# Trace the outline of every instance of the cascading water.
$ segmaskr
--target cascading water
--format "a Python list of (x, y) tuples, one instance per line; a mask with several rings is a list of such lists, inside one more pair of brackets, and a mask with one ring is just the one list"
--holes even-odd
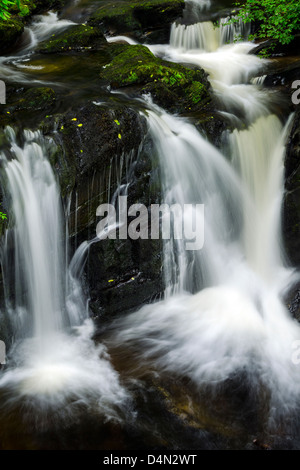
[(244, 23), (241, 19), (236, 23), (228, 24), (231, 18), (222, 18), (218, 27), (211, 22), (202, 22), (191, 25), (173, 24), (171, 28), (170, 45), (174, 48), (178, 48), (184, 50), (202, 50), (208, 52), (214, 52), (220, 47), (238, 40), (241, 38), (247, 39), (249, 35), (250, 31), (249, 23)]
[[(175, 376), (189, 378), (198, 391), (207, 386), (213, 391), (232, 378), (246, 377), (249, 389), (269, 398), (269, 416), (286, 418), (299, 404), (300, 380), (298, 368), (292, 359), (294, 341), (300, 339), (300, 327), (289, 316), (281, 300), (281, 293), (290, 281), (292, 271), (286, 268), (280, 240), (280, 214), (283, 192), (283, 161), (290, 120), (284, 125), (271, 111), (274, 96), (261, 88), (263, 81), (254, 78), (263, 73), (266, 62), (249, 53), (254, 45), (248, 42), (233, 42), (238, 34), (247, 37), (248, 30), (241, 25), (224, 25), (227, 19), (221, 20), (221, 29), (215, 29), (211, 22), (198, 23), (200, 14), (210, 1), (187, 1), (197, 21), (194, 25), (172, 25), (171, 45), (147, 46), (156, 54), (175, 61), (202, 67), (206, 70), (223, 114), (237, 129), (227, 136), (231, 163), (185, 119), (170, 115), (147, 99), (145, 115), (161, 168), (163, 201), (168, 204), (204, 204), (205, 214), (188, 213), (188, 219), (198, 215), (204, 230), (204, 247), (199, 250), (186, 251), (184, 240), (172, 238), (164, 243), (165, 300), (149, 305), (119, 321), (113, 341), (124, 350), (127, 344), (134, 344), (139, 366), (150, 365), (158, 372), (166, 371)], [(5, 313), (0, 318), (13, 333), (6, 370), (0, 372), (1, 415), (21, 406), (25, 408), (74, 416), (76, 411), (91, 408), (108, 418), (120, 418), (118, 411), (129, 397), (110, 363), (106, 348), (92, 342), (93, 326), (87, 315), (86, 302), (78, 279), (89, 244), (82, 244), (67, 268), (60, 196), (48, 158), (48, 143), (39, 133), (25, 132), (22, 146), (11, 129), (6, 130), (11, 149), (1, 154), (3, 179), (14, 222), (5, 235), (1, 253), (6, 305)], [(26, 56), (36, 44), (61, 26), (51, 14), (45, 31), (38, 22), (30, 29), (29, 42), (17, 57), (0, 60), (2, 74), (22, 82), (30, 79), (13, 67), (26, 68)], [(116, 198), (127, 186), (115, 191), (113, 202)], [(115, 36), (110, 42), (127, 38)]]
[[(170, 206), (177, 203), (182, 207), (186, 204), (205, 204), (205, 241), (204, 248), (196, 251), (186, 251), (184, 239), (166, 241), (164, 263), (167, 290), (171, 293), (186, 291), (198, 292), (203, 285), (210, 285), (218, 280), (222, 281), (226, 276), (230, 250), (234, 248), (236, 232), (238, 232), (242, 215), (241, 198), (242, 190), (239, 180), (219, 151), (202, 137), (193, 126), (184, 120), (169, 115), (147, 100), (151, 108), (147, 112), (149, 127), (156, 150), (160, 158), (163, 179), (164, 201)], [(200, 231), (204, 222), (199, 213)], [(194, 214), (188, 213), (186, 217), (191, 218)]]
[[(214, 31), (212, 24), (205, 23), (191, 26), (173, 25), (170, 46), (148, 46), (155, 54), (171, 60), (201, 66), (209, 73), (209, 79), (223, 111), (232, 124), (243, 122), (246, 129), (235, 131), (229, 135), (228, 144), (232, 165), (188, 123), (150, 105), (147, 115), (149, 130), (160, 158), (165, 203), (201, 203), (205, 204), (205, 242), (202, 251), (185, 253), (182, 242), (174, 240), (165, 244), (165, 268), (167, 287), (167, 300), (148, 306), (120, 321), (117, 341), (138, 345), (139, 356), (159, 369), (190, 378), (197, 387), (209, 386), (214, 388), (240, 373), (247, 374), (250, 390), (259, 390), (262, 386), (269, 395), (269, 417), (271, 421), (295, 410), (300, 404), (300, 374), (292, 359), (294, 341), (300, 338), (300, 327), (289, 315), (281, 300), (281, 293), (291, 281), (291, 271), (285, 267), (283, 250), (280, 241), (280, 222), (283, 191), (283, 161), (285, 153), (285, 143), (292, 118), (284, 126), (270, 110), (274, 97), (250, 80), (261, 72), (266, 62), (249, 53), (254, 45), (248, 42), (223, 45), (222, 33)], [(232, 40), (233, 29), (224, 35)]]
[(9, 324), (13, 325), (14, 339), (9, 355), (8, 368), (0, 377), (0, 393), (11, 393), (9, 400), (3, 399), (2, 404), (6, 412), (20, 402), (42, 412), (51, 407), (64, 407), (63, 415), (72, 414), (77, 406), (91, 406), (108, 417), (116, 417), (115, 405), (120, 405), (128, 396), (120, 385), (117, 373), (112, 369), (105, 349), (102, 345), (95, 346), (91, 338), (93, 334), (93, 324), (87, 317), (85, 299), (74, 269), (80, 262), (76, 254), (70, 270), (66, 266), (65, 262), (62, 214), (59, 190), (50, 164), (46, 156), (53, 142), (47, 142), (39, 132), (24, 131), (24, 147), (18, 146), (14, 131), (9, 127), (6, 132), (10, 145), (8, 155), (1, 153), (1, 159), (4, 170), (3, 179), (11, 200), (12, 212), (14, 219), (14, 226), (7, 231), (2, 251), (2, 265), (6, 296), (6, 304)]

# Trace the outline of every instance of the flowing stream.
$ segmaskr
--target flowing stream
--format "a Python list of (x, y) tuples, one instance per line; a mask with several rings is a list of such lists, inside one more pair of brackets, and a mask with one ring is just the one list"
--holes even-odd
[[(221, 112), (235, 130), (227, 135), (225, 148), (217, 149), (186, 119), (171, 115), (154, 104), (151, 97), (144, 97), (144, 115), (161, 164), (163, 203), (204, 205), (204, 214), (191, 211), (186, 217), (200, 219), (204, 235), (204, 245), (198, 250), (186, 250), (186, 240), (171, 239), (164, 242), (163, 264), (165, 284), (165, 300), (150, 304), (117, 321), (110, 344), (134, 347), (139, 368), (150, 364), (159, 376), (165, 373), (189, 379), (198, 392), (205, 386), (214, 392), (233, 377), (245, 376), (250, 392), (268, 396), (267, 414), (270, 426), (299, 408), (300, 370), (292, 360), (294, 342), (300, 339), (300, 327), (289, 315), (282, 301), (283, 293), (293, 281), (294, 272), (287, 265), (281, 241), (281, 210), (284, 188), (283, 178), (285, 147), (293, 116), (283, 122), (273, 111), (276, 97), (262, 88), (265, 61), (249, 53), (254, 45), (246, 40), (250, 29), (241, 24), (225, 25), (228, 19), (222, 19), (220, 28), (216, 29), (211, 22), (198, 22), (201, 12), (209, 10), (210, 2), (189, 0), (187, 4), (195, 23), (172, 25), (169, 45), (148, 45), (153, 54), (170, 60), (201, 67), (206, 70)], [(93, 343), (94, 326), (88, 315), (85, 296), (78, 278), (88, 245), (81, 245), (70, 265), (67, 254), (63, 209), (57, 183), (49, 161), (54, 143), (37, 132), (27, 131), (17, 137), (13, 129), (6, 128), (6, 150), (1, 153), (2, 177), (15, 222), (3, 237), (1, 256), (6, 304), (5, 316), (12, 339), (7, 369), (0, 374), (0, 392), (3, 396), (2, 409), (9, 410), (18, 402), (41, 410), (63, 409), (66, 416), (80, 409), (95, 408), (107, 419), (120, 419), (122, 408), (130, 398), (111, 362), (105, 345)], [(18, 55), (0, 59), (2, 76), (21, 81), (31, 80), (21, 70), (26, 68), (27, 57), (36, 45), (57, 30), (74, 24), (67, 20), (59, 21), (51, 12), (47, 18), (40, 16), (26, 33), (27, 40)], [(137, 42), (123, 37), (108, 38), (111, 42), (125, 39), (130, 45)]]

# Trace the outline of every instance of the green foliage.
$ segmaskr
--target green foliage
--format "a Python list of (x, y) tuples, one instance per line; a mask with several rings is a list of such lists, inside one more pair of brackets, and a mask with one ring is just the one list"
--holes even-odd
[(8, 220), (7, 219), (7, 215), (5, 213), (1, 212), (0, 213), (0, 221)]
[(293, 39), (295, 34), (300, 28), (300, 4), (299, 0), (246, 0), (245, 4), (237, 3), (236, 4), (240, 9), (237, 14), (236, 19), (240, 18), (245, 22), (255, 22), (257, 29), (252, 37), (264, 39), (273, 39), (278, 41), (282, 44), (289, 44)]
[(10, 15), (9, 11), (10, 7), (15, 3), (8, 0), (0, 0), (0, 18), (4, 20), (7, 20), (10, 16)]
[(30, 10), (28, 6), (19, 0), (12, 0), (14, 1), (6, 0), (0, 0), (0, 19), (5, 20), (9, 19), (11, 16), (12, 12), (18, 12), (20, 16), (26, 16), (29, 12)]

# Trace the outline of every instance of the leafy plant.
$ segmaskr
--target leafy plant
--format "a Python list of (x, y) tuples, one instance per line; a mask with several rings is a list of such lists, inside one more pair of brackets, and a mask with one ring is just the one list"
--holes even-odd
[(246, 2), (242, 4), (239, 2), (234, 5), (239, 7), (235, 20), (236, 22), (240, 17), (245, 23), (252, 22), (258, 27), (251, 38), (272, 39), (279, 41), (282, 44), (289, 44), (293, 39), (296, 33), (300, 28), (300, 4), (299, 0), (246, 0)]
[(1, 212), (0, 213), (0, 220), (7, 220), (7, 215), (5, 213)]
[(14, 1), (6, 0), (0, 0), (0, 19), (4, 20), (8, 20), (11, 16), (12, 9), (14, 11), (18, 11), (20, 16), (25, 16), (30, 12), (29, 7), (20, 0), (12, 0)]
[(12, 5), (16, 2), (12, 2), (8, 0), (0, 0), (0, 18), (4, 20), (10, 19), (8, 18), (12, 15), (10, 15), (9, 10)]

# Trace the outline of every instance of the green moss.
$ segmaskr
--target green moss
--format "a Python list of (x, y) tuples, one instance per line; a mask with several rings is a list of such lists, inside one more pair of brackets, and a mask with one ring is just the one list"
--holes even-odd
[(11, 96), (10, 104), (2, 105), (0, 109), (0, 127), (4, 127), (7, 125), (13, 125), (19, 121), (19, 119), (23, 119), (27, 124), (29, 116), (34, 118), (38, 113), (47, 111), (51, 109), (55, 103), (56, 99), (55, 93), (51, 88), (45, 87), (40, 87), (36, 88), (31, 88), (21, 94), (15, 94)]
[(36, 110), (45, 109), (53, 104), (55, 100), (55, 92), (51, 88), (45, 87), (41, 87), (37, 88), (33, 88), (26, 91), (20, 100), (13, 104), (14, 111), (25, 110), (29, 110), (31, 109)]
[(52, 35), (51, 39), (41, 44), (39, 52), (44, 53), (53, 53), (64, 52), (72, 50), (85, 50), (86, 48), (93, 49), (97, 48), (97, 47), (106, 43), (106, 41), (101, 31), (97, 28), (92, 27), (87, 25), (81, 25), (72, 27), (65, 32), (57, 35)]
[(139, 45), (134, 46), (124, 46), (116, 52), (119, 52), (107, 66), (101, 71), (101, 78), (108, 81), (113, 88), (119, 88), (129, 86), (140, 87), (142, 92), (148, 92), (152, 93), (154, 100), (164, 107), (175, 110), (180, 108), (189, 109), (198, 105), (202, 105), (210, 99), (207, 90), (209, 86), (205, 73), (201, 70), (195, 70), (187, 68), (179, 64), (168, 62), (155, 57), (146, 47)]
[(191, 100), (194, 104), (196, 104), (202, 100), (206, 93), (206, 90), (203, 84), (199, 82), (192, 82), (188, 90), (188, 93)]

